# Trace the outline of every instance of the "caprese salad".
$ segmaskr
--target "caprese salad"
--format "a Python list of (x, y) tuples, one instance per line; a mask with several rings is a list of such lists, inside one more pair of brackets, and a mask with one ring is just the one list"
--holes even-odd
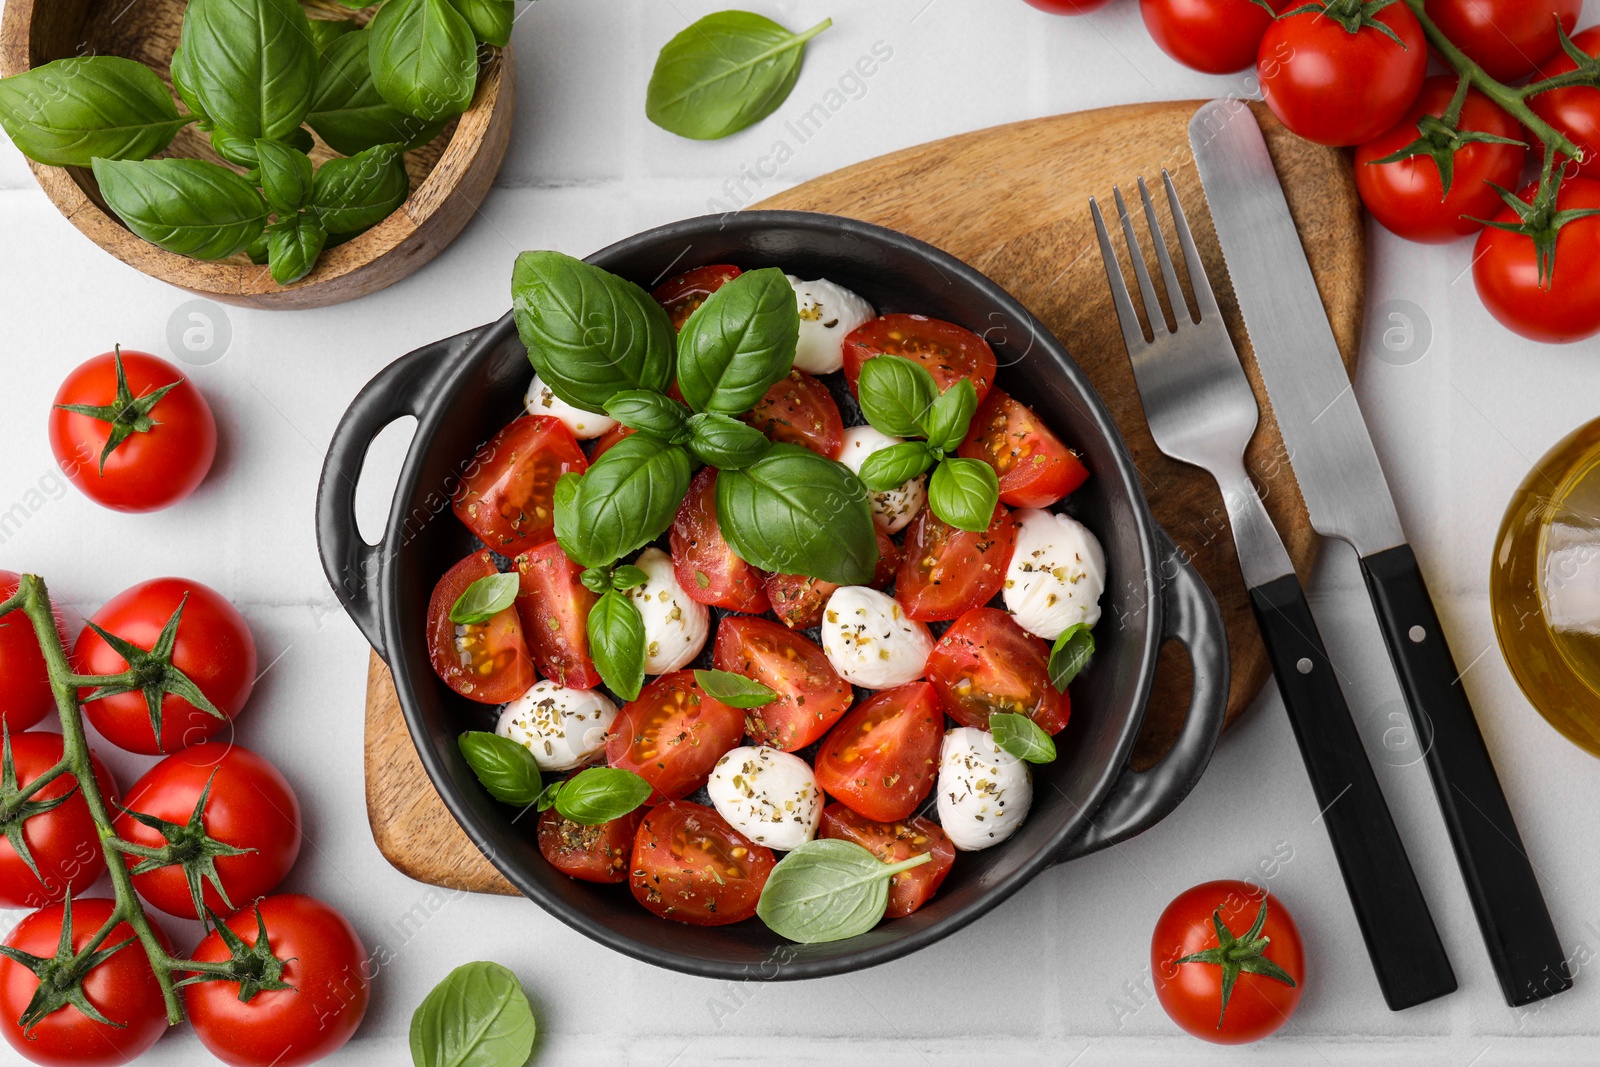
[(505, 803), (537, 806), (539, 849), (561, 873), (596, 883), (627, 884), (641, 906), (668, 920), (712, 926), (760, 918), (800, 942), (843, 938), (916, 910), (936, 892), (961, 852), (990, 848), (1016, 833), (1032, 803), (1031, 764), (1051, 761), (1070, 712), (1068, 684), (1089, 659), (1107, 573), (1095, 534), (1055, 506), (1089, 477), (1078, 457), (1030, 408), (998, 389), (992, 348), (969, 329), (915, 314), (879, 314), (864, 298), (833, 282), (720, 264), (696, 268), (647, 293), (622, 278), (553, 251), (519, 256), (513, 287), (517, 324), (535, 370), (522, 414), (471, 456), (453, 511), (484, 544), (438, 579), (427, 620), (433, 669), (461, 697), (500, 709), (494, 730), (464, 734), (461, 751), (490, 792)]

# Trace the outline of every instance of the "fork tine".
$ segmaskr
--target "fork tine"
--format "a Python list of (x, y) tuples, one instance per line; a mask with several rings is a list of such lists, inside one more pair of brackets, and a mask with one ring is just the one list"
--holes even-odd
[(1091, 197), (1090, 204), (1101, 250), (1103, 262), (1127, 349), (1130, 355), (1142, 349), (1148, 344), (1125, 282), (1120, 263), (1111, 242), (1101, 210), (1095, 198)]
[(1165, 285), (1175, 322), (1181, 327), (1184, 321), (1194, 322), (1188, 311), (1188, 305), (1170, 257), (1165, 236), (1155, 211), (1152, 199), (1144, 179), (1141, 175), (1137, 180), (1147, 223)]
[(1172, 332), (1167, 323), (1146, 267), (1143, 253), (1125, 202), (1119, 188), (1114, 186), (1113, 192), (1126, 242), (1133, 262), (1133, 267), (1154, 337), (1159, 337), (1164, 333)]
[(1207, 274), (1201, 262), (1188, 224), (1169, 172), (1163, 167), (1162, 175), (1180, 246), (1184, 256), (1196, 303), (1202, 319), (1219, 316), (1220, 312)]

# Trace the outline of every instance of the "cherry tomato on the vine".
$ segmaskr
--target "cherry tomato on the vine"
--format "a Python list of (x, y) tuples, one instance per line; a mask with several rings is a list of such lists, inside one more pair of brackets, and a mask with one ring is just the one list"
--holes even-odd
[[(1585, 86), (1572, 86), (1541, 93), (1528, 98), (1529, 105), (1536, 114), (1569, 138), (1585, 154), (1578, 171), (1585, 177), (1600, 179), (1600, 88)], [(1563, 51), (1558, 51), (1553, 58), (1541, 66), (1534, 76), (1536, 82), (1576, 70), (1576, 63)], [(1573, 36), (1571, 41), (1582, 51), (1592, 56), (1600, 56), (1600, 26), (1592, 26)]]
[(1581, 0), (1427, 0), (1425, 10), (1446, 37), (1497, 81), (1512, 83), (1526, 76), (1547, 59), (1561, 51), (1558, 25), (1570, 34), (1583, 8)]
[[(1223, 74), (1244, 70), (1256, 63), (1262, 39), (1273, 20), (1272, 15), (1251, 0), (1140, 0), (1141, 16), (1154, 42), (1170, 56), (1190, 68), (1208, 73)], [(1290, 0), (1268, 0), (1278, 12), (1289, 6)]]
[(1029, 5), (1046, 12), (1063, 15), (1078, 15), (1091, 13), (1107, 6), (1112, 0), (1025, 0)]
[[(1546, 343), (1567, 343), (1583, 340), (1600, 332), (1600, 251), (1600, 215), (1590, 215), (1568, 222), (1556, 234), (1552, 267), (1548, 277), (1542, 277), (1534, 240), (1526, 235), (1487, 226), (1477, 240), (1473, 265), (1474, 280), (1480, 299), (1499, 322), (1517, 334)], [(1555, 204), (1558, 211), (1600, 209), (1600, 181), (1576, 176), (1562, 181)], [(1506, 205), (1493, 221), (1515, 224), (1519, 216)], [(1517, 194), (1523, 201), (1532, 203), (1538, 188), (1535, 182)]]
[[(55, 706), (45, 662), (33, 625), (20, 609), (0, 617), (0, 719), (13, 734), (26, 730), (44, 718)], [(21, 575), (7, 570), (0, 570), (0, 603), (17, 593)]]
[[(92, 886), (107, 866), (94, 820), (72, 774), (65, 774), (39, 791), (10, 819), (0, 818), (0, 831), (14, 820), (21, 824), (23, 844), (34, 862), (32, 868), (6, 837), (0, 836), (0, 907), (37, 908), (60, 900), (70, 891), (80, 893)], [(64, 751), (62, 735), (48, 732), (12, 732), (9, 739), (17, 789), (25, 788), (60, 762)], [(113, 775), (92, 751), (91, 761), (100, 791), (109, 806), (114, 806), (117, 789)], [(0, 798), (9, 791), (0, 785)]]

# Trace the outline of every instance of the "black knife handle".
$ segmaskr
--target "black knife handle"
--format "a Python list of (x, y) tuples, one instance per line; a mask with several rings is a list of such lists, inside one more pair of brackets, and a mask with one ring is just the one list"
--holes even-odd
[(1425, 748), (1428, 769), (1491, 960), (1508, 1005), (1519, 1006), (1560, 993), (1573, 985), (1568, 965), (1533, 868), (1524, 847), (1412, 549), (1403, 545), (1362, 558), (1362, 568), (1411, 713), (1414, 732)]
[(1455, 976), (1403, 844), (1371, 766), (1302, 589), (1293, 573), (1250, 590), (1252, 603), (1302, 756), (1383, 996), (1390, 1009), (1397, 1011), (1449, 994), (1457, 988)]

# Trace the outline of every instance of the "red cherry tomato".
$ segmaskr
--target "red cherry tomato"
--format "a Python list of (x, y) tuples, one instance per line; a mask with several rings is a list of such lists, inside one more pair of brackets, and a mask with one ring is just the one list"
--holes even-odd
[(692, 925), (717, 926), (743, 921), (753, 916), (762, 890), (776, 862), (770, 850), (743, 837), (712, 808), (683, 801), (669, 801), (651, 810), (639, 827), (629, 865), (632, 894), (646, 909), (659, 916)]
[(1091, 13), (1107, 6), (1112, 0), (1025, 0), (1029, 5), (1046, 12), (1062, 15), (1081, 15)]
[[(323, 1059), (345, 1045), (361, 1023), (368, 1007), (372, 964), (354, 928), (338, 911), (308, 895), (280, 895), (265, 898), (257, 905), (273, 955), (285, 963), (279, 980), (293, 988), (260, 991), (246, 1003), (241, 1002), (239, 983), (214, 980), (184, 987), (185, 1009), (202, 1044), (217, 1058), (234, 1067), (296, 1067)], [(225, 920), (229, 929), (251, 948), (258, 944), (259, 930), (256, 909), (247, 907)], [(213, 931), (200, 942), (190, 957), (200, 962), (228, 960), (230, 953), (220, 935)]]
[[(1542, 285), (1533, 241), (1529, 237), (1486, 226), (1476, 244), (1473, 270), (1478, 296), (1498, 321), (1517, 334), (1546, 343), (1568, 343), (1583, 340), (1600, 332), (1600, 253), (1600, 215), (1579, 218), (1560, 229), (1556, 244), (1554, 266), (1548, 288)], [(1580, 177), (1563, 180), (1557, 198), (1558, 210), (1600, 209), (1600, 181)], [(1504, 206), (1495, 219), (1504, 222), (1517, 221), (1511, 209)], [(1518, 195), (1531, 202), (1537, 185), (1529, 185)]]
[(1070, 698), (1064, 693), (1058, 692), (1050, 682), (1048, 668), (1050, 645), (1023, 630), (1005, 611), (981, 606), (963, 614), (936, 643), (927, 663), (927, 680), (934, 686), (947, 713), (963, 726), (988, 729), (992, 713), (1014, 713), (1028, 716), (1047, 733), (1054, 735), (1066, 727), (1070, 714)]
[[(774, 616), (791, 629), (805, 629), (820, 625), (826, 603), (838, 586), (820, 579), (801, 575), (772, 574), (766, 578), (765, 588)], [(871, 587), (882, 590), (888, 588), (895, 580), (902, 561), (901, 549), (881, 526), (874, 524), (874, 531), (879, 553)]]
[(623, 817), (593, 826), (580, 824), (564, 818), (553, 808), (548, 808), (539, 818), (537, 834), (540, 851), (549, 863), (564, 874), (580, 880), (605, 884), (620, 884), (628, 880), (630, 859), (637, 829), (644, 816), (644, 809), (638, 809)]
[[(143, 512), (165, 508), (187, 497), (200, 485), (211, 467), (216, 452), (217, 432), (214, 417), (204, 397), (177, 367), (150, 354), (130, 350), (119, 352), (128, 390), (119, 398), (116, 352), (98, 355), (73, 370), (58, 390), (49, 419), (50, 443), (58, 466), (77, 487), (97, 503), (118, 511)], [(130, 433), (102, 460), (104, 450), (114, 431)], [(102, 409), (97, 416), (65, 410), (63, 404)], [(150, 405), (151, 395), (170, 385), (170, 390)]]
[[(247, 850), (244, 854), (214, 858), (215, 869), (227, 894), (226, 902), (207, 878), (202, 880), (205, 904), (217, 914), (227, 914), (273, 891), (292, 868), (301, 848), (301, 814), (298, 799), (283, 775), (267, 760), (242, 746), (208, 741), (175, 754), (154, 765), (130, 790), (121, 807), (182, 826), (188, 825), (203, 792), (210, 786), (202, 818), (203, 832), (216, 842)], [(190, 919), (198, 918), (182, 866), (172, 865), (133, 876), (135, 888), (146, 901), (167, 914)], [(157, 849), (167, 844), (167, 837), (124, 812), (115, 818), (116, 834), (125, 841)], [(141, 861), (130, 854), (124, 858), (131, 869)]]
[(581, 568), (565, 555), (554, 539), (515, 560), (521, 587), (516, 605), (530, 655), (543, 675), (570, 689), (593, 689), (601, 684), (601, 678), (592, 660), (587, 630), (588, 615), (599, 598), (580, 582)]
[[(1600, 89), (1586, 86), (1577, 86), (1553, 90), (1530, 97), (1529, 105), (1539, 117), (1559, 130), (1583, 152), (1584, 158), (1578, 171), (1586, 178), (1600, 179)], [(1558, 51), (1554, 57), (1540, 67), (1533, 80), (1540, 81), (1576, 70), (1576, 65), (1564, 51)], [(1592, 56), (1600, 56), (1600, 25), (1586, 29), (1572, 37), (1573, 43), (1582, 51)]]
[(552, 416), (522, 416), (506, 426), (477, 451), (451, 504), (456, 515), (486, 546), (505, 556), (515, 556), (554, 538), (554, 487), (564, 473), (585, 473), (589, 462), (568, 427)]
[(899, 918), (909, 915), (931, 899), (952, 868), (957, 850), (939, 825), (924, 817), (888, 823), (870, 821), (839, 802), (824, 808), (817, 837), (847, 840), (864, 847), (886, 863), (895, 863), (926, 853), (932, 857), (927, 863), (895, 875), (891, 879), (886, 918)]
[(460, 695), (483, 704), (502, 704), (522, 695), (537, 680), (525, 640), (523, 624), (514, 606), (501, 611), (485, 623), (457, 624), (448, 617), (452, 606), (474, 582), (499, 572), (487, 550), (479, 550), (457, 563), (437, 582), (430, 599), (427, 620), (430, 661), (437, 676)]
[(715, 640), (714, 667), (745, 676), (770, 687), (779, 696), (772, 703), (745, 711), (745, 732), (757, 743), (792, 753), (812, 743), (844, 715), (853, 701), (853, 688), (836, 673), (818, 644), (769, 620), (752, 617), (729, 617), (722, 620)]
[(873, 694), (847, 714), (824, 740), (815, 760), (816, 783), (828, 794), (865, 817), (880, 822), (897, 822), (909, 818), (936, 783), (944, 717), (935, 689), (926, 682), (919, 681)]
[[(130, 1062), (148, 1050), (167, 1031), (166, 1009), (160, 988), (142, 944), (136, 939), (89, 972), (81, 983), (87, 1001), (114, 1025), (98, 1022), (71, 1005), (49, 1014), (25, 1033), (18, 1023), (40, 983), (30, 969), (9, 958), (0, 957), (0, 1032), (21, 1057), (46, 1067), (112, 1067)], [(51, 905), (26, 916), (5, 939), (5, 945), (47, 960), (56, 956), (65, 917), (65, 903)], [(71, 947), (77, 951), (85, 947), (114, 912), (114, 901), (103, 898), (84, 898), (71, 901)], [(107, 947), (137, 937), (130, 924), (118, 923), (104, 943)], [(159, 944), (170, 954), (170, 943), (158, 924), (151, 922)]]
[[(31, 797), (34, 803), (47, 803), (72, 793), (65, 803), (22, 820), (23, 841), (39, 872), (37, 876), (7, 838), (0, 836), (0, 906), (14, 908), (38, 908), (60, 900), (70, 891), (77, 895), (92, 886), (106, 867), (97, 827), (71, 773), (63, 775)], [(60, 762), (64, 749), (60, 733), (11, 732), (10, 741), (18, 788), (24, 788)], [(94, 753), (90, 753), (95, 775), (103, 799), (114, 809), (117, 791), (114, 777)], [(8, 823), (0, 818), (0, 829)]]
[(1428, 61), (1427, 43), (1417, 19), (1403, 3), (1393, 3), (1372, 17), (1391, 28), (1401, 43), (1369, 25), (1352, 34), (1320, 10), (1287, 15), (1276, 20), (1263, 37), (1257, 68), (1266, 104), (1291, 131), (1314, 142), (1337, 146), (1361, 144), (1384, 133), (1403, 117), (1421, 90)]
[(1509, 83), (1520, 80), (1560, 50), (1558, 25), (1570, 34), (1582, 10), (1582, 0), (1440, 0), (1427, 0), (1425, 10), (1447, 38), (1496, 80)]
[(971, 379), (981, 404), (994, 383), (997, 365), (993, 351), (983, 338), (956, 324), (913, 314), (889, 314), (867, 322), (848, 335), (843, 344), (844, 372), (853, 393), (856, 389), (861, 367), (869, 359), (879, 355), (890, 354), (914, 360), (930, 371), (941, 393), (961, 379)]
[[(212, 737), (242, 710), (253, 689), (258, 669), (257, 650), (246, 620), (224, 596), (199, 582), (175, 577), (146, 581), (119, 594), (92, 616), (92, 623), (141, 649), (152, 650), (173, 614), (183, 607), (170, 664), (189, 678), (225, 717), (217, 718), (169, 692), (162, 701), (162, 729), (157, 739), (144, 695), (140, 690), (89, 701), (82, 706), (89, 721), (102, 736), (122, 749), (148, 755), (172, 752)], [(128, 669), (127, 660), (87, 626), (77, 640), (73, 657), (79, 674), (113, 675)]]
[(659, 676), (645, 686), (637, 699), (623, 706), (613, 724), (605, 746), (608, 764), (636, 772), (655, 789), (648, 803), (679, 799), (704, 786), (718, 758), (738, 745), (744, 730), (744, 713), (707, 696), (697, 685), (692, 671), (684, 670)]
[[(1224, 880), (1202, 883), (1182, 893), (1169, 904), (1156, 923), (1151, 942), (1151, 972), (1158, 998), (1169, 1017), (1191, 1035), (1219, 1044), (1240, 1044), (1255, 1041), (1274, 1033), (1286, 1023), (1300, 1002), (1306, 969), (1303, 946), (1292, 916), (1277, 897), (1246, 882)], [(1264, 905), (1267, 914), (1259, 936), (1270, 939), (1258, 952), (1289, 975), (1294, 985), (1257, 973), (1239, 972), (1224, 1012), (1222, 1001), (1223, 967), (1220, 963), (1176, 961), (1220, 946), (1214, 922), (1219, 919), (1234, 938), (1244, 939)]]
[[(1477, 142), (1469, 143), (1454, 155), (1452, 188), (1446, 196), (1435, 159), (1425, 154), (1388, 163), (1374, 163), (1412, 144), (1419, 137), (1418, 122), (1424, 115), (1440, 116), (1447, 110), (1457, 85), (1455, 75), (1429, 78), (1411, 112), (1390, 131), (1356, 149), (1355, 180), (1363, 202), (1376, 219), (1395, 234), (1422, 243), (1445, 243), (1479, 231), (1483, 224), (1472, 220), (1493, 217), (1504, 204), (1490, 182), (1509, 189), (1520, 179), (1527, 153), (1525, 146)], [(1464, 103), (1457, 128), (1521, 140), (1527, 137), (1519, 122), (1473, 88)]]
[[(54, 709), (55, 703), (44, 659), (31, 621), (19, 609), (0, 617), (0, 719), (14, 735), (35, 725)], [(20, 574), (0, 568), (0, 603), (17, 593), (20, 583)]]
[(998, 504), (989, 528), (981, 533), (964, 532), (945, 523), (925, 508), (912, 523), (905, 540), (895, 595), (911, 619), (922, 621), (954, 620), (970, 609), (985, 604), (1001, 590), (1016, 542), (1016, 526), (1006, 506)]
[[(1190, 68), (1208, 73), (1223, 74), (1241, 71), (1256, 63), (1262, 38), (1273, 21), (1272, 15), (1250, 0), (1140, 0), (1141, 16), (1154, 42), (1170, 56)], [(1289, 0), (1271, 0), (1276, 11), (1283, 11), (1289, 4)]]
[(843, 439), (843, 423), (838, 407), (826, 385), (805, 371), (792, 370), (788, 377), (774, 384), (742, 420), (760, 430), (774, 441), (799, 445), (830, 459), (836, 458)]
[(705, 466), (693, 479), (671, 527), (670, 544), (676, 579), (687, 595), (698, 602), (752, 614), (764, 613), (770, 607), (764, 587), (765, 575), (741, 559), (723, 537), (717, 519), (715, 492), (717, 469)]
[(1067, 448), (1032, 410), (995, 388), (977, 410), (970, 424), (968, 436), (957, 451), (961, 457), (980, 459), (994, 467), (999, 476), (1000, 502), (1016, 508), (1047, 508), (1081, 486), (1090, 474), (1075, 452)]
[(741, 275), (742, 271), (737, 266), (721, 264), (698, 267), (676, 276), (656, 287), (652, 293), (653, 298), (666, 309), (676, 330), (681, 330), (688, 319), (705, 301), (714, 292)]

